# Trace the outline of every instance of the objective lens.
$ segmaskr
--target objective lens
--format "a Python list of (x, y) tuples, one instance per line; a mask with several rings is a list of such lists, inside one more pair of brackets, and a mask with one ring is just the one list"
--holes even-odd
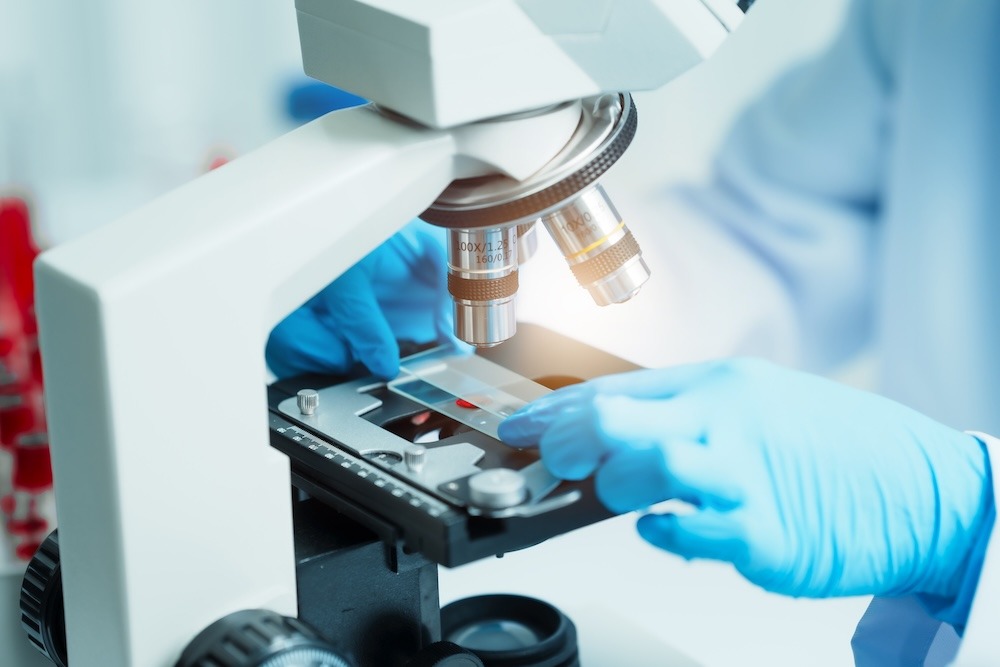
[(460, 339), (478, 347), (492, 347), (512, 337), (516, 330), (514, 299), (518, 287), (517, 230), (516, 225), (499, 228), (469, 229), (453, 229), (449, 232), (448, 255), (448, 289), (454, 300), (455, 332)]
[(598, 184), (584, 192), (569, 204), (557, 211), (543, 217), (542, 221), (560, 249), (581, 286), (587, 289), (596, 303), (603, 306), (626, 301), (635, 295), (651, 274), (642, 257), (639, 245), (625, 225), (604, 189)]

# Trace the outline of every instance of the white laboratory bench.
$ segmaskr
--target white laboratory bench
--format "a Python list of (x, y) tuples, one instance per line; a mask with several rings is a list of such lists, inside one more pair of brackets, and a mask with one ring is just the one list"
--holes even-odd
[[(514, 593), (540, 598), (562, 609), (577, 625), (583, 667), (688, 667), (781, 666), (844, 667), (853, 664), (849, 643), (855, 624), (868, 602), (861, 598), (822, 601), (796, 600), (768, 594), (742, 580), (729, 566), (707, 562), (687, 562), (649, 546), (636, 535), (633, 515), (609, 520), (497, 559), (491, 558), (454, 569), (440, 568), (441, 604), (468, 596), (489, 593)], [(49, 664), (30, 645), (20, 627), (18, 601), (23, 565), (9, 560), (0, 564), (0, 646), (4, 647), (4, 667), (43, 667)]]
[(780, 666), (843, 667), (854, 664), (849, 643), (856, 624), (868, 603), (867, 597), (826, 600), (793, 599), (770, 594), (746, 582), (730, 566), (706, 561), (688, 562), (650, 546), (637, 536), (634, 514), (596, 524), (499, 559), (490, 559), (453, 569), (440, 569), (441, 604), (472, 595), (487, 593), (514, 593), (540, 598), (562, 609), (577, 624), (583, 667), (626, 665), (633, 667), (689, 667)]

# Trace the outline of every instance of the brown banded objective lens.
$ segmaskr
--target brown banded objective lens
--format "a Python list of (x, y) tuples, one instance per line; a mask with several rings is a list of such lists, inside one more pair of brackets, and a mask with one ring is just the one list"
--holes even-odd
[(460, 339), (478, 347), (492, 347), (512, 337), (516, 330), (514, 301), (518, 285), (517, 227), (512, 225), (498, 228), (468, 229), (451, 229), (449, 233), (448, 254), (448, 288), (454, 302), (455, 332)]

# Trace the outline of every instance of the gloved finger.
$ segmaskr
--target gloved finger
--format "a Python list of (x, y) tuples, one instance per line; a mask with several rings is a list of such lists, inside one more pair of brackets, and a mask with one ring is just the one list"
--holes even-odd
[(556, 477), (569, 480), (581, 480), (593, 474), (609, 453), (607, 444), (602, 441), (601, 435), (595, 428), (594, 414), (592, 410), (584, 410), (578, 407), (562, 410), (562, 415), (545, 430), (538, 443), (542, 461), (546, 468)]
[(592, 381), (597, 393), (628, 396), (635, 398), (668, 398), (684, 392), (715, 374), (723, 367), (725, 361), (710, 361), (701, 363), (689, 364), (666, 368), (647, 369), (605, 376)]
[(411, 282), (434, 288), (439, 291), (447, 291), (447, 266), (446, 231), (416, 218), (409, 223), (384, 243), (385, 251), (378, 254), (381, 261), (374, 268), (381, 272), (400, 270)]
[(501, 423), (498, 432), (503, 441), (518, 447), (540, 443), (543, 461), (553, 475), (566, 479), (581, 479), (593, 473), (606, 457), (615, 451), (626, 448), (648, 448), (677, 439), (700, 441), (707, 427), (699, 401), (683, 397), (667, 400), (640, 400), (624, 396), (594, 395), (592, 383), (584, 383), (563, 388), (529, 404)]
[(577, 413), (581, 411), (582, 407), (590, 404), (595, 394), (591, 383), (581, 383), (562, 388), (529, 403), (501, 422), (498, 428), (498, 434), (505, 443), (518, 447), (532, 446), (539, 443), (544, 433), (558, 420), (569, 412)]
[(738, 484), (704, 445), (685, 441), (675, 441), (666, 445), (645, 449), (625, 449), (612, 454), (596, 473), (596, 489), (599, 499), (611, 510), (619, 513), (643, 509), (668, 499), (680, 499), (702, 508), (733, 509), (739, 504), (742, 495)]
[[(661, 432), (664, 437), (681, 437), (693, 440), (699, 439), (705, 427), (701, 420), (701, 411), (676, 401), (680, 399), (665, 400), (653, 386), (664, 386), (657, 376), (665, 370), (657, 369), (624, 373), (562, 388), (526, 405), (501, 423), (498, 432), (503, 441), (515, 446), (529, 446), (537, 443), (553, 422), (568, 410), (577, 409), (583, 404), (600, 401), (610, 406), (602, 415), (609, 432), (620, 440), (649, 439), (651, 433)], [(686, 375), (692, 381), (709, 373), (711, 364), (703, 364), (699, 370), (688, 373), (676, 368), (678, 375)], [(621, 402), (622, 408), (619, 414), (614, 406), (616, 401)], [(632, 399), (662, 399), (658, 400), (637, 401)]]
[(446, 230), (428, 224), (418, 220), (413, 225), (420, 224), (420, 231), (419, 235), (421, 252), (418, 264), (420, 268), (416, 272), (430, 284), (436, 286), (443, 293), (447, 293), (447, 268), (448, 264)]
[(457, 351), (470, 352), (474, 349), (471, 345), (462, 340), (455, 334), (454, 319), (454, 302), (449, 292), (447, 282), (447, 272), (445, 268), (447, 261), (446, 255), (442, 247), (439, 252), (429, 253), (428, 259), (435, 263), (440, 262), (440, 267), (435, 275), (437, 283), (436, 288), (437, 302), (434, 314), (434, 323), (437, 340), (443, 344), (451, 344)]
[[(660, 441), (660, 426), (655, 416), (665, 401), (637, 401), (624, 397), (597, 397), (587, 400), (587, 386), (573, 385), (541, 399), (560, 395), (562, 401), (545, 409), (545, 418), (558, 413), (541, 435), (539, 445), (543, 463), (552, 474), (562, 479), (579, 480), (593, 474), (608, 457), (617, 451), (630, 448), (637, 449), (655, 447)], [(529, 426), (538, 424), (540, 420), (528, 413)]]
[(596, 493), (601, 502), (613, 512), (622, 513), (645, 508), (668, 499), (680, 497), (680, 490), (676, 488), (673, 478), (667, 472), (662, 451), (658, 448), (620, 451), (610, 456), (597, 472), (595, 480)]
[(447, 256), (445, 244), (445, 230), (416, 219), (405, 226), (362, 262), (376, 292), (376, 297), (397, 337), (421, 343), (437, 342), (451, 345), (458, 351), (467, 351), (467, 346), (453, 334), (453, 303), (447, 289)]
[(669, 399), (642, 399), (621, 395), (599, 395), (593, 399), (597, 431), (603, 434), (605, 440), (624, 445), (642, 443), (664, 443), (679, 439), (694, 441), (702, 440), (708, 429), (706, 421), (706, 407), (703, 401), (691, 396), (681, 396)]
[(443, 344), (450, 344), (459, 352), (471, 352), (474, 348), (456, 336), (454, 326), (454, 302), (448, 290), (448, 261), (445, 235), (447, 231), (417, 220), (412, 225), (418, 229), (423, 251), (419, 263), (419, 269), (415, 273), (429, 284), (433, 285), (437, 299), (434, 315), (434, 326), (437, 340)]
[(318, 372), (345, 373), (352, 364), (352, 360), (344, 342), (319, 321), (315, 312), (309, 308), (299, 308), (283, 320), (272, 330), (265, 348), (265, 358), (270, 369), (278, 378), (285, 378), (309, 372)]
[(385, 378), (395, 377), (399, 370), (399, 348), (393, 332), (376, 299), (371, 281), (362, 268), (355, 265), (317, 296), (314, 306), (323, 324), (343, 338), (353, 358), (363, 364), (375, 375)]
[(737, 519), (732, 512), (720, 512), (710, 509), (704, 509), (689, 515), (658, 514), (647, 514), (638, 520), (637, 529), (643, 539), (655, 546), (688, 559), (700, 558), (731, 562), (738, 566), (748, 560), (748, 548)]

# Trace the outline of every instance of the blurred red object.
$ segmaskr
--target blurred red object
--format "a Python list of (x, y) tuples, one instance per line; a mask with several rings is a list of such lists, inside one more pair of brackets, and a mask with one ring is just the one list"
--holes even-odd
[(212, 159), (209, 164), (207, 168), (208, 172), (214, 170), (226, 164), (230, 161), (230, 158), (223, 156), (219, 156)]
[(0, 447), (14, 451), (15, 443), (19, 436), (37, 430), (38, 422), (35, 412), (31, 405), (19, 398), (18, 404), (4, 410), (0, 410)]
[(15, 441), (12, 483), (15, 492), (22, 491), (35, 494), (39, 494), (51, 488), (53, 479), (50, 452), (47, 435), (43, 432), (24, 433)]
[(17, 545), (15, 553), (20, 560), (29, 561), (35, 554), (40, 546), (42, 540), (32, 539), (21, 543)]
[(27, 203), (20, 197), (0, 198), (0, 269), (3, 273), (2, 281), (8, 285), (21, 318), (21, 328), (25, 335), (32, 336), (37, 333), (37, 326), (34, 315), (34, 287), (32, 266), (39, 252), (32, 236), (29, 209)]
[[(0, 269), (0, 394), (20, 393), (20, 388), (15, 386), (25, 382), (29, 373), (30, 362), (27, 353), (28, 341), (24, 332), (21, 314), (15, 301), (11, 284), (7, 279), (6, 272)], [(1, 410), (5, 401), (0, 401)]]
[(8, 457), (10, 476), (0, 480), (0, 512), (7, 530), (15, 539), (17, 557), (29, 559), (50, 527), (45, 508), (51, 505), (52, 472), (44, 412), (41, 368), (34, 303), (33, 263), (40, 251), (32, 238), (29, 207), (22, 198), (0, 198), (0, 454)]
[[(32, 237), (28, 204), (21, 197), (0, 198), (0, 368), (0, 395), (9, 396), (22, 394), (33, 379), (40, 381), (39, 373), (34, 372), (32, 360), (37, 354), (37, 324), (34, 311), (34, 300), (33, 263), (38, 254), (38, 249)], [(11, 400), (0, 400), (0, 409), (10, 404)]]

